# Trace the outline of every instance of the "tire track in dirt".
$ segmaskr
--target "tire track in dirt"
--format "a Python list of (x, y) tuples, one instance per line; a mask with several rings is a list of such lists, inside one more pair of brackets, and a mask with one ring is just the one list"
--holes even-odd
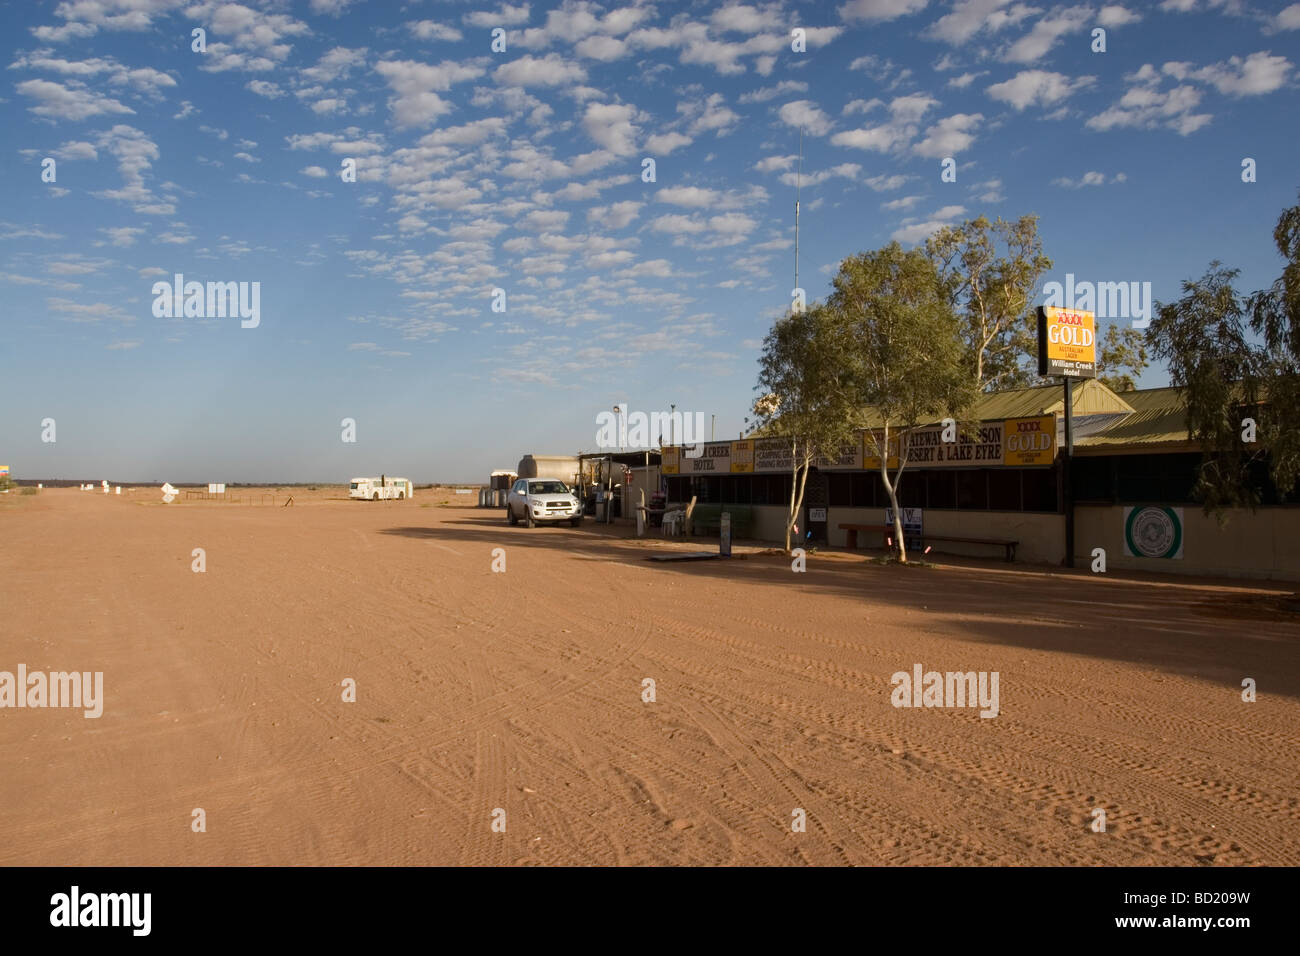
[[(976, 760), (966, 761), (962, 768), (956, 767), (964, 740), (946, 739), (929, 754), (943, 753), (943, 763), (935, 760), (930, 764), (948, 781), (957, 773), (965, 773), (979, 785), (975, 790), (998, 783), (1016, 793), (1027, 793), (1024, 779), (1012, 774), (990, 777), (983, 767), (994, 756), (1004, 761), (1016, 757), (1016, 752), (1004, 746), (993, 752), (986, 748)], [(1170, 849), (1187, 851), (1190, 855), (1195, 849), (1202, 857), (1207, 846), (1212, 846), (1222, 855), (1241, 857), (1241, 849), (1236, 843), (1208, 840), (1188, 828), (1166, 825), (1161, 830), (1158, 825), (1147, 823), (1146, 828), (1155, 832), (1138, 834), (1147, 842), (1161, 841)], [(1084, 802), (1082, 794), (1072, 790), (1059, 792), (1055, 786), (1050, 784), (1041, 792), (1050, 796), (1051, 810), (1056, 816), (1075, 814), (1081, 821), (1080, 809)], [(1184, 818), (1193, 812), (1185, 795), (1161, 783), (1156, 789), (1169, 805), (1170, 813), (1176, 818)], [(1078, 749), (1080, 737), (1067, 740), (1058, 736), (1053, 742), (1068, 749)], [(720, 637), (720, 642), (733, 647), (754, 648), (754, 643)], [(913, 754), (927, 753), (927, 747), (908, 741), (905, 745)], [(1139, 785), (1141, 792), (1149, 796), (1152, 790), (1150, 781)], [(844, 682), (817, 675), (824, 682), (844, 687)], [(1085, 753), (1101, 758), (1102, 752), (1085, 748)], [(798, 663), (799, 655), (787, 655), (788, 660)], [(1279, 808), (1288, 810), (1293, 804), (1284, 801)], [(1003, 721), (999, 730), (1006, 730), (1009, 722)], [(1246, 830), (1254, 830), (1248, 821), (1242, 827)], [(1040, 767), (1034, 772), (1041, 774), (1044, 770)], [(1280, 805), (1274, 805), (1271, 810), (1276, 811)], [(695, 629), (697, 634), (702, 634), (702, 629)]]

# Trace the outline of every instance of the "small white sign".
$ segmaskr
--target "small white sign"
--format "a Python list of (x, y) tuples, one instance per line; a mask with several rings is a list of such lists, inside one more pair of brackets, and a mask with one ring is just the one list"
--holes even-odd
[(825, 522), (827, 519), (827, 508), (809, 508), (809, 522)]
[[(923, 508), (904, 508), (902, 518), (904, 538), (907, 547), (917, 550), (923, 547)], [(885, 524), (892, 526), (894, 522), (894, 513), (892, 509), (885, 508)]]
[(209, 483), (208, 488), (208, 494), (224, 494), (226, 490), (226, 487), (224, 483)]

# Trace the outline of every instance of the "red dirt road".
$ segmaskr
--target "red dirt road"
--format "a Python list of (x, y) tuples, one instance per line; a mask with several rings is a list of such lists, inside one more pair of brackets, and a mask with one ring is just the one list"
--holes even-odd
[[(105, 706), (98, 720), (71, 709), (0, 709), (0, 864), (1300, 864), (1300, 618), (1269, 589), (1013, 570), (995, 564), (925, 568), (878, 567), (855, 555), (813, 555), (800, 575), (779, 555), (670, 565), (643, 560), (664, 542), (628, 540), (590, 528), (507, 528), (500, 510), (428, 506), (433, 500), (367, 503), (298, 496), (293, 508), (155, 502), (153, 493), (114, 497), (58, 488), (0, 508), (0, 671), (103, 671)], [(970, 708), (894, 708), (890, 675), (919, 663), (927, 670), (998, 672), (1000, 714), (987, 720)], [(1244, 677), (1258, 680), (1258, 702), (1241, 701)], [(1106, 810), (1106, 833), (1091, 832), (1094, 807)], [(506, 573), (492, 572), (493, 548), (505, 549)], [(192, 572), (193, 548), (205, 549), (206, 572)], [(356, 703), (342, 701), (344, 679), (356, 680)], [(194, 809), (205, 811), (206, 833), (191, 830)], [(656, 702), (643, 702), (643, 678), (654, 679)], [(796, 809), (806, 812), (806, 832), (791, 831)], [(492, 831), (495, 809), (505, 810), (505, 833)]]

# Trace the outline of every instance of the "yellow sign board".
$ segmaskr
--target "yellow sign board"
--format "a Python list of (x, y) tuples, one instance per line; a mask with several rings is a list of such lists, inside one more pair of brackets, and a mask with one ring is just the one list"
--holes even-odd
[(661, 473), (665, 475), (675, 475), (679, 474), (680, 468), (680, 446), (668, 446), (661, 449)]
[(752, 440), (739, 440), (730, 443), (731, 452), (730, 457), (730, 472), (735, 473), (752, 473), (754, 469), (754, 444)]
[(1028, 466), (1051, 465), (1056, 456), (1056, 419), (1054, 415), (1026, 418), (1008, 419), (1004, 421), (1003, 436), (1003, 455), (1002, 464), (1008, 466)]
[[(875, 433), (875, 442), (868, 433), (863, 432), (863, 469), (877, 471), (881, 468), (881, 461), (879, 456), (874, 454), (879, 449), (879, 443), (883, 438), (882, 433)], [(896, 436), (889, 439), (887, 469), (897, 469), (899, 461), (898, 454), (899, 443)]]
[(1038, 309), (1038, 322), (1039, 374), (1091, 378), (1096, 376), (1096, 325), (1094, 312), (1041, 305)]

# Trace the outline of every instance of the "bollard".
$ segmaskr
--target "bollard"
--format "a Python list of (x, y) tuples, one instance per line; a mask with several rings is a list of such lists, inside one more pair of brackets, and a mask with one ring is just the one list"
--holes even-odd
[(729, 512), (722, 512), (720, 520), (720, 537), (719, 554), (723, 557), (730, 557), (732, 552), (731, 547), (731, 516)]

